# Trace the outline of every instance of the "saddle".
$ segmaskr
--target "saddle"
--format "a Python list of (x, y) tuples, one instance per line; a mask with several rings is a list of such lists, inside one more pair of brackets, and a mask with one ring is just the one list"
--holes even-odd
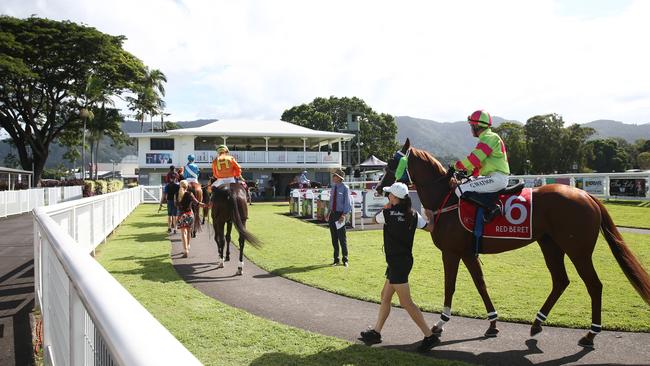
[(475, 192), (471, 191), (465, 192), (464, 191), (460, 198), (472, 203), (477, 207), (475, 217), (475, 224), (473, 229), (474, 239), (474, 253), (477, 257), (481, 250), (484, 225), (490, 223), (494, 218), (503, 214), (503, 210), (498, 199), (500, 195), (514, 195), (521, 192), (525, 185), (524, 183), (519, 183), (513, 186), (509, 186), (497, 192), (483, 193)]
[(524, 187), (526, 183), (519, 183), (508, 187), (496, 192), (485, 193), (473, 192), (474, 191), (463, 192), (461, 198), (473, 203), (475, 205), (479, 207), (486, 208), (492, 207), (497, 199), (501, 195), (509, 195), (518, 194)]

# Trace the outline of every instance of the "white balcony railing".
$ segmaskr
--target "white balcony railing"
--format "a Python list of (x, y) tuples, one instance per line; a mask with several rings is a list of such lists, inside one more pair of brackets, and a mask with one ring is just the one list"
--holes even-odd
[[(305, 152), (301, 151), (268, 151), (268, 165), (289, 164), (337, 164), (339, 160), (339, 152), (328, 152), (309, 151)], [(230, 154), (240, 163), (245, 163), (263, 164), (267, 163), (267, 151), (231, 151)], [(216, 151), (195, 151), (194, 153), (197, 163), (211, 163), (216, 155)]]

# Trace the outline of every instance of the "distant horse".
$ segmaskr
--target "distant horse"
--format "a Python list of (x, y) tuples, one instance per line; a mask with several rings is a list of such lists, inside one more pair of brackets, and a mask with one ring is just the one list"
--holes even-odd
[[(521, 248), (535, 241), (539, 244), (552, 279), (552, 289), (531, 327), (531, 336), (541, 332), (543, 322), (569, 283), (564, 261), (565, 254), (569, 257), (586, 286), (592, 305), (592, 329), (578, 343), (584, 347), (593, 347), (594, 336), (601, 331), (601, 309), (602, 285), (593, 266), (592, 256), (598, 235), (601, 230), (616, 260), (628, 279), (644, 301), (650, 305), (650, 277), (625, 243), (603, 204), (598, 200), (584, 191), (573, 187), (557, 184), (549, 184), (532, 190), (532, 194), (535, 207), (532, 218), (533, 238), (525, 240), (510, 239), (506, 240), (483, 238), (482, 253), (494, 254)], [(436, 212), (436, 225), (431, 235), (435, 245), (442, 251), (445, 281), (444, 307), (451, 310), (459, 262), (463, 260), (485, 305), (491, 323), (485, 336), (495, 336), (498, 332), (496, 325), (496, 312), (487, 291), (479, 261), (473, 253), (473, 234), (464, 229), (455, 210), (450, 213)], [(439, 162), (427, 152), (410, 147), (408, 138), (400, 151), (408, 156), (407, 170), (424, 207), (431, 210), (438, 210), (458, 203), (458, 197), (453, 192), (455, 181)], [(382, 188), (391, 185), (395, 180), (395, 171), (399, 161), (398, 154), (388, 163), (385, 174), (377, 188), (377, 193), (383, 193)], [(442, 327), (433, 326), (432, 332), (440, 334)], [(448, 320), (450, 314), (442, 313), (441, 320)]]
[[(303, 186), (303, 188), (320, 188), (323, 186), (322, 183), (315, 181), (309, 181), (309, 186)], [(300, 183), (298, 182), (293, 182), (288, 185), (289, 190), (290, 189), (295, 189), (300, 188)]]
[[(211, 200), (212, 209), (211, 214), (219, 256), (218, 268), (222, 268), (224, 259), (224, 246), (226, 250), (225, 262), (230, 260), (230, 246), (232, 225), (234, 224), (239, 234), (239, 266), (236, 275), (241, 275), (243, 272), (243, 257), (245, 240), (255, 247), (260, 247), (261, 243), (256, 237), (246, 230), (246, 223), (248, 216), (247, 193), (244, 187), (238, 183), (232, 183), (213, 188), (212, 187)], [(224, 236), (224, 228), (227, 224), (227, 229)]]

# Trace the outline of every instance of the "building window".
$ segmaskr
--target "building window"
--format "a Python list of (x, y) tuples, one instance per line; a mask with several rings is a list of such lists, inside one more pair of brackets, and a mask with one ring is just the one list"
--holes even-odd
[(150, 143), (150, 150), (174, 150), (174, 139), (158, 138), (151, 138)]

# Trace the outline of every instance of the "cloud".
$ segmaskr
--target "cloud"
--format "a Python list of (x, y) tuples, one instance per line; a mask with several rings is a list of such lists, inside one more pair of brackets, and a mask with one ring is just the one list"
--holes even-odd
[(643, 34), (650, 34), (650, 3), (643, 1), (625, 2), (614, 8), (610, 4), (594, 10), (595, 5), (549, 1), (428, 1), (399, 3), (388, 1), (333, 1), (323, 2), (287, 1), (193, 1), (149, 0), (132, 1), (6, 0), (0, 6), (1, 13), (22, 17), (33, 14), (54, 19), (66, 19), (91, 25), (105, 32), (128, 36), (125, 47), (151, 67), (162, 69), (168, 77), (166, 102), (172, 119), (244, 117), (278, 118), (284, 109), (320, 96), (359, 96), (377, 111), (447, 121), (460, 120), (475, 108), (486, 108), (494, 114), (524, 121), (532, 115), (551, 112), (560, 113), (570, 122), (586, 122), (594, 119), (607, 118), (637, 123), (650, 122), (646, 101), (650, 98), (650, 74), (645, 70), (650, 62), (650, 51), (644, 46)]

